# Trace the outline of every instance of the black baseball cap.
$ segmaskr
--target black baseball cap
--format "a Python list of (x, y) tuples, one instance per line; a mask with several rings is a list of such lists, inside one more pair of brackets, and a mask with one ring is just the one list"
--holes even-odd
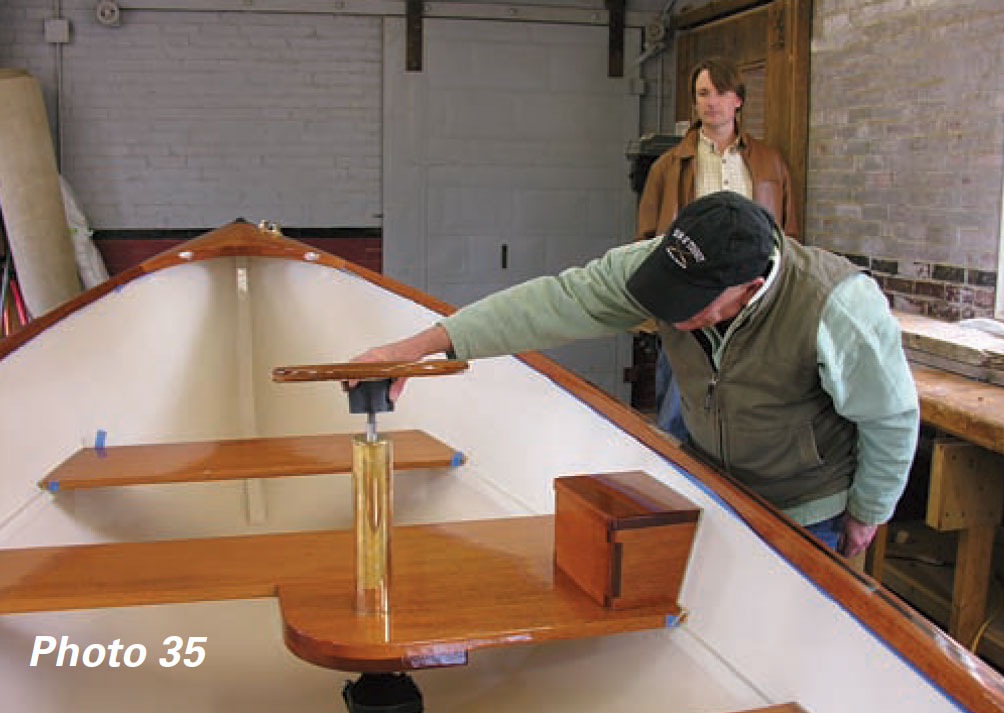
[(640, 304), (659, 319), (669, 323), (686, 321), (701, 311), (727, 288), (747, 282), (765, 273), (774, 247), (774, 221), (766, 209), (734, 192), (722, 191), (702, 197), (684, 207), (659, 244), (628, 280), (627, 289)]

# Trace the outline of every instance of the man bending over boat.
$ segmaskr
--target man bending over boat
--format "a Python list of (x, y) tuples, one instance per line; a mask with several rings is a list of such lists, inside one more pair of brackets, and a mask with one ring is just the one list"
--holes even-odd
[[(412, 337), (366, 351), (357, 360), (412, 361), (441, 351), (457, 359), (474, 359), (552, 347), (575, 340), (605, 336), (655, 318), (674, 372), (679, 376), (683, 414), (692, 448), (849, 557), (865, 550), (878, 526), (889, 519), (904, 488), (917, 441), (919, 414), (917, 395), (902, 348), (899, 327), (876, 283), (843, 257), (787, 239), (764, 208), (734, 192), (718, 192), (686, 205), (665, 235), (614, 248), (585, 266), (528, 281), (481, 299)], [(403, 384), (397, 383), (390, 394), (396, 399)]]

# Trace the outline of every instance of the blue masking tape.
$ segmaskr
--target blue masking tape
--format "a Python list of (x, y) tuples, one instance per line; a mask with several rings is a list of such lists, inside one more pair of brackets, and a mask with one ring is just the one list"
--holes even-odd
[(456, 467), (462, 465), (464, 461), (464, 457), (463, 453), (459, 451), (455, 451), (452, 456), (449, 465), (452, 467)]
[(105, 448), (105, 444), (107, 433), (104, 429), (98, 429), (95, 436), (94, 446), (95, 450), (99, 451), (99, 455), (103, 454)]
[(466, 651), (449, 652), (423, 654), (407, 657), (408, 662), (416, 669), (423, 668), (458, 665), (465, 665), (467, 662), (467, 655)]
[(665, 626), (668, 628), (672, 628), (677, 626), (680, 622), (680, 616), (671, 614), (666, 616), (666, 622)]
[(49, 492), (54, 492), (58, 491), (59, 487), (59, 481), (49, 481), (46, 486)]

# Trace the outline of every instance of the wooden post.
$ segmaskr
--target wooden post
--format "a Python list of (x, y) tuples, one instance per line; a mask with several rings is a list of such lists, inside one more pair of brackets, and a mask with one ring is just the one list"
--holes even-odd
[(609, 14), (608, 67), (608, 77), (624, 77), (624, 40), (626, 17), (626, 0), (606, 0), (606, 4)]
[(423, 64), (423, 22), (424, 6), (422, 0), (407, 0), (406, 5), (406, 71), (412, 72), (421, 71)]
[(884, 567), (884, 563), (886, 555), (888, 532), (888, 524), (883, 524), (878, 527), (874, 538), (870, 546), (866, 552), (866, 560), (865, 571), (877, 581), (881, 584)]
[(992, 566), (992, 552), (996, 525), (982, 525), (960, 530), (949, 627), (949, 633), (964, 646), (971, 647), (985, 618), (987, 593)]

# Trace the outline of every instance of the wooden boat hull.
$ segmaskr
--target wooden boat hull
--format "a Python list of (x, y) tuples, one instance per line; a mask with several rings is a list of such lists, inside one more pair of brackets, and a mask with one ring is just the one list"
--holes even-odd
[[(554, 476), (643, 469), (702, 508), (701, 522), (680, 600), (690, 615), (657, 630), (478, 650), (465, 666), (416, 672), (429, 708), (442, 711), (543, 710), (729, 712), (795, 700), (814, 713), (857, 711), (920, 713), (963, 710), (1002, 711), (997, 674), (924, 626), (872, 581), (858, 578), (762, 504), (672, 447), (632, 412), (537, 355), (478, 361), (463, 375), (412, 381), (394, 413), (380, 415), (382, 429), (420, 428), (463, 451), (468, 461), (454, 472), (422, 471), (395, 479), (395, 523), (412, 524), (552, 513)], [(9, 406), (0, 413), (0, 549), (76, 544), (178, 539), (351, 527), (350, 482), (344, 474), (43, 492), (34, 483), (82, 446), (154, 443), (360, 431), (364, 422), (348, 413), (344, 394), (332, 384), (275, 384), (270, 369), (284, 364), (344, 361), (368, 346), (404, 336), (434, 321), (446, 306), (308, 248), (265, 236), (247, 225), (224, 228), (223, 249), (204, 242), (164, 256), (52, 315), (18, 340), (6, 343), (0, 365), (0, 390)], [(341, 709), (338, 692), (350, 675), (311, 665), (288, 653), (275, 598), (0, 615), (0, 682), (11, 710), (35, 713), (62, 711), (325, 711)], [(29, 665), (39, 635), (79, 645), (142, 644), (148, 656), (140, 666), (60, 666), (50, 654)], [(205, 656), (198, 666), (163, 665), (171, 637), (204, 637)]]

